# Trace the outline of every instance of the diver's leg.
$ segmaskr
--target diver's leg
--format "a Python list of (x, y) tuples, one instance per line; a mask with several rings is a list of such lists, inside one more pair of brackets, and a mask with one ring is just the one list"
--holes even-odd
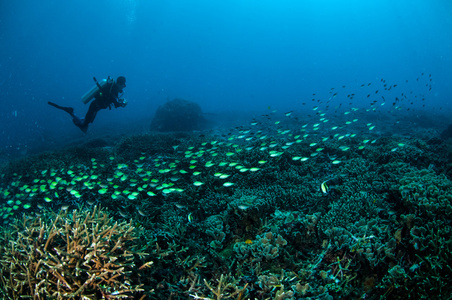
[(63, 110), (68, 113), (73, 117), (74, 117), (74, 113), (73, 115), (74, 109), (71, 107), (66, 107), (60, 106), (54, 103), (49, 101), (48, 104), (59, 109)]
[(74, 124), (78, 127), (85, 133), (87, 132), (88, 127), (88, 123), (85, 122), (85, 119), (82, 119), (75, 115), (73, 115), (73, 119), (72, 120)]
[(97, 102), (97, 100), (94, 100), (90, 105), (88, 110), (86, 114), (84, 119), (86, 124), (92, 123), (94, 120), (96, 116), (98, 111), (101, 109)]
[(96, 116), (99, 109), (100, 109), (98, 104), (95, 99), (90, 105), (88, 110), (85, 116), (86, 117), (82, 119), (74, 115), (73, 116), (73, 123), (77, 126), (85, 133), (86, 133), (88, 129), (88, 125), (93, 122)]

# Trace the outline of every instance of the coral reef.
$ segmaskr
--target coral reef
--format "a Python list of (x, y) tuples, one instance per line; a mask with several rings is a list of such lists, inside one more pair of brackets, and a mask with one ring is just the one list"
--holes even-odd
[(258, 236), (253, 240), (248, 240), (234, 244), (235, 257), (239, 260), (244, 260), (249, 258), (250, 263), (253, 264), (266, 260), (269, 261), (274, 259), (279, 256), (280, 250), (283, 246), (287, 245), (287, 241), (280, 235), (276, 235), (271, 232), (267, 232), (262, 235)]
[(204, 129), (207, 124), (207, 121), (204, 117), (201, 108), (197, 103), (182, 99), (177, 98), (167, 102), (158, 108), (154, 117), (151, 123), (150, 129), (152, 130), (164, 132), (177, 131), (188, 131)]
[[(114, 222), (105, 210), (94, 207), (92, 211), (74, 211), (70, 213), (62, 211), (57, 215), (53, 215), (48, 212), (38, 218), (33, 218), (26, 216), (17, 220), (12, 231), (5, 231), (2, 236), (0, 249), (2, 256), (0, 263), (0, 269), (1, 293), (4, 299), (22, 299), (26, 297), (37, 299), (104, 299), (128, 298), (143, 291), (143, 284), (138, 284), (135, 272), (139, 269), (134, 264), (135, 256), (144, 257), (146, 253), (141, 253), (134, 243), (138, 236), (137, 229), (129, 222)], [(148, 262), (146, 266), (150, 266), (153, 262)]]
[(452, 124), (450, 124), (441, 134), (441, 136), (440, 134), (441, 139), (448, 139), (452, 138)]
[(375, 132), (374, 124), (367, 123), (360, 127), (357, 117), (326, 120), (323, 111), (312, 122), (300, 123), (301, 116), (266, 116), (247, 125), (213, 133), (153, 133), (122, 137), (111, 147), (75, 147), (25, 158), (5, 166), (0, 174), (0, 215), (3, 226), (2, 245), (1, 293), (4, 298), (17, 299), (22, 295), (42, 299), (86, 298), (207, 299), (370, 299), (440, 298), (451, 293), (452, 176), (450, 156), (452, 141), (433, 142), (421, 137), (384, 136)]

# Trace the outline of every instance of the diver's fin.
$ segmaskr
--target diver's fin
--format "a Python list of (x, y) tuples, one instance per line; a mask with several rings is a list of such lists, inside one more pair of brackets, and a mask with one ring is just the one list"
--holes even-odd
[(49, 101), (48, 104), (57, 108), (63, 110), (72, 116), (74, 116), (73, 111), (74, 113), (74, 109), (71, 107), (66, 107), (60, 106), (54, 103)]

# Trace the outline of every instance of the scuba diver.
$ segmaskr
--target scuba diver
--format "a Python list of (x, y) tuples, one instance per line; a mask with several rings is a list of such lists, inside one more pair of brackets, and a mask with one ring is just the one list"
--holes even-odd
[(113, 104), (115, 108), (127, 106), (127, 101), (123, 98), (119, 98), (122, 96), (123, 90), (126, 86), (126, 80), (124, 76), (120, 76), (115, 80), (109, 77), (98, 82), (95, 77), (93, 78), (96, 84), (95, 86), (82, 97), (82, 101), (86, 104), (94, 98), (89, 107), (84, 119), (75, 116), (73, 107), (66, 107), (60, 106), (52, 102), (48, 102), (48, 104), (69, 113), (73, 119), (73, 123), (85, 133), (87, 133), (88, 125), (93, 122), (99, 110), (109, 108), (111, 109), (111, 105)]

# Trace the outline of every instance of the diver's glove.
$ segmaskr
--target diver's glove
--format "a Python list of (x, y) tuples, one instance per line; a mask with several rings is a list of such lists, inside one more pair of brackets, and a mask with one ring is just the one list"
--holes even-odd
[(118, 98), (118, 103), (119, 103), (121, 107), (126, 107), (128, 103), (126, 99), (122, 98), (120, 98), (119, 100)]

